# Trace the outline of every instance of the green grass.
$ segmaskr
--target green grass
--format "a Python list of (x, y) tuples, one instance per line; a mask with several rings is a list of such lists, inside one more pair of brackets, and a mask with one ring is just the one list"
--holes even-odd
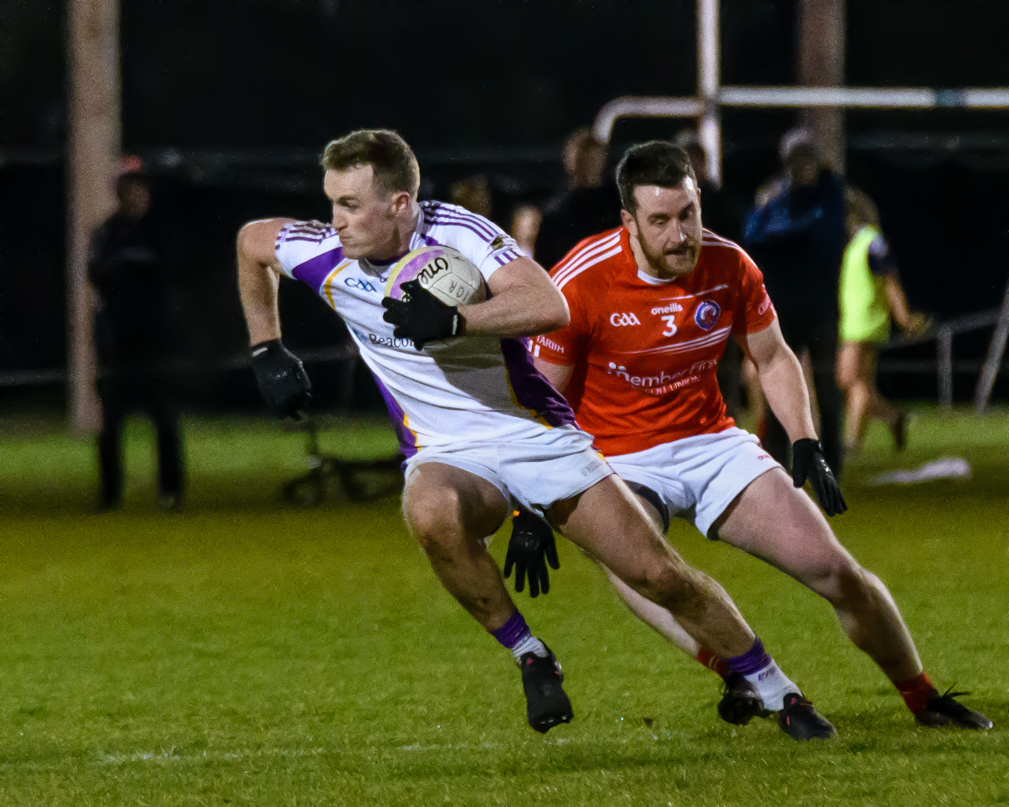
[[(884, 676), (845, 640), (827, 606), (800, 586), (735, 550), (705, 541), (683, 525), (674, 525), (669, 538), (686, 557), (722, 581), (790, 676), (799, 681), (841, 731), (836, 742), (796, 745), (767, 720), (736, 729), (718, 721), (716, 677), (668, 646), (623, 610), (598, 572), (566, 543), (548, 597), (518, 599), (529, 623), (559, 652), (577, 719), (541, 737), (526, 726), (519, 677), (508, 657), (441, 589), (401, 522), (396, 497), (366, 504), (338, 502), (300, 511), (281, 501), (280, 484), (305, 470), (303, 440), (260, 422), (189, 423), (186, 430), (191, 490), (185, 511), (165, 516), (156, 507), (148, 428), (133, 426), (129, 442), (130, 487), (121, 512), (94, 515), (96, 474), (91, 444), (8, 424), (0, 454), (0, 801), (2, 805), (598, 805), (1009, 805), (1009, 699), (1002, 674), (1009, 650), (1009, 417), (921, 412), (913, 425), (908, 455), (897, 458), (875, 430), (861, 460), (849, 469), (845, 487), (851, 511), (833, 524), (852, 553), (889, 583), (935, 683), (970, 690), (969, 702), (993, 718), (997, 728), (984, 734), (917, 729)], [(974, 478), (905, 487), (871, 487), (865, 481), (877, 471), (950, 455), (965, 456), (974, 466)], [(383, 455), (395, 445), (388, 429), (361, 424), (324, 433), (324, 448), (351, 456)], [(507, 541), (500, 535), (491, 549), (500, 561)]]

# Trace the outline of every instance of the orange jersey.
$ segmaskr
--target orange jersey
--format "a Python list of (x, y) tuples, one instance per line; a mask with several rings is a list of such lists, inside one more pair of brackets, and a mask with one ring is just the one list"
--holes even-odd
[(717, 383), (716, 369), (730, 334), (753, 334), (771, 325), (776, 315), (758, 267), (738, 245), (704, 230), (698, 263), (691, 273), (668, 283), (640, 274), (629, 244), (629, 233), (623, 227), (583, 240), (550, 273), (567, 300), (572, 314), (568, 328), (535, 339), (530, 346), (535, 357), (574, 369), (566, 394), (581, 427), (596, 437), (596, 445), (607, 457), (636, 452), (676, 439), (718, 432), (733, 426)]

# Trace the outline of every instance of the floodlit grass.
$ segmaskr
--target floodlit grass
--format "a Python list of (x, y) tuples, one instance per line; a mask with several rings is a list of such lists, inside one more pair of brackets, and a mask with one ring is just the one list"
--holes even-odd
[[(185, 511), (167, 516), (157, 509), (148, 428), (132, 428), (128, 463), (132, 479), (123, 511), (93, 514), (96, 475), (91, 445), (52, 434), (25, 434), (9, 427), (0, 450), (0, 804), (5, 805), (642, 805), (983, 805), (1009, 803), (1009, 703), (1003, 675), (1009, 648), (1009, 417), (921, 412), (913, 424), (908, 455), (894, 456), (879, 429), (845, 479), (850, 512), (833, 522), (843, 542), (891, 586), (935, 684), (971, 690), (967, 701), (992, 717), (997, 728), (984, 734), (918, 729), (885, 678), (843, 638), (828, 607), (797, 584), (737, 551), (704, 541), (684, 525), (674, 525), (669, 538), (687, 557), (723, 582), (774, 655), (840, 729), (839, 739), (826, 743), (796, 745), (767, 720), (736, 729), (717, 719), (718, 681), (626, 614), (596, 570), (565, 543), (549, 596), (518, 601), (528, 620), (563, 661), (577, 718), (541, 737), (525, 725), (521, 685), (508, 656), (443, 592), (401, 522), (396, 497), (366, 504), (335, 502), (304, 511), (283, 503), (279, 488), (306, 468), (302, 438), (253, 420), (187, 425), (191, 490)], [(974, 478), (904, 487), (870, 487), (873, 473), (945, 456), (963, 456), (974, 465)], [(362, 424), (324, 432), (323, 448), (349, 456), (385, 455), (395, 447), (388, 429)], [(507, 542), (502, 534), (491, 548), (500, 561)]]

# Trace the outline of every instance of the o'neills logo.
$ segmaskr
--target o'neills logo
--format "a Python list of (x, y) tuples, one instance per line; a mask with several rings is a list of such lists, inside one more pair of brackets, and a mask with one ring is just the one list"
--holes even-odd
[(652, 308), (650, 313), (653, 315), (666, 314), (683, 311), (683, 307), (676, 303), (672, 303), (666, 306)]
[(444, 256), (438, 256), (422, 268), (417, 277), (421, 286), (425, 288), (429, 287), (439, 273), (449, 270), (449, 262)]

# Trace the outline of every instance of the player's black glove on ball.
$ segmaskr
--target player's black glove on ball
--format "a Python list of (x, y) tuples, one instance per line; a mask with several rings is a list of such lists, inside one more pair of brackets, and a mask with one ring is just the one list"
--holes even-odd
[(828, 516), (844, 513), (847, 507), (833, 473), (826, 461), (819, 441), (809, 438), (794, 441), (792, 448), (792, 473), (794, 487), (802, 488), (808, 477), (821, 506)]
[(549, 593), (549, 578), (547, 563), (554, 569), (559, 569), (559, 563), (553, 531), (547, 521), (520, 507), (513, 513), (513, 530), (509, 543), (505, 561), (504, 577), (508, 579), (514, 565), (515, 571), (515, 592), (523, 592), (524, 582), (528, 576), (530, 596), (536, 598), (542, 589), (543, 594)]
[(428, 342), (462, 335), (462, 320), (457, 308), (447, 305), (439, 300), (427, 290), (421, 287), (416, 279), (403, 284), (402, 288), (404, 295), (403, 300), (396, 300), (391, 297), (385, 297), (382, 302), (386, 310), (383, 316), (384, 320), (395, 325), (394, 336), (413, 340), (416, 350), (420, 350)]
[(307, 407), (312, 398), (310, 380), (300, 359), (285, 348), (279, 339), (275, 339), (260, 343), (252, 347), (252, 366), (260, 392), (271, 411), (281, 418), (290, 417), (296, 420), (301, 420), (301, 411)]

